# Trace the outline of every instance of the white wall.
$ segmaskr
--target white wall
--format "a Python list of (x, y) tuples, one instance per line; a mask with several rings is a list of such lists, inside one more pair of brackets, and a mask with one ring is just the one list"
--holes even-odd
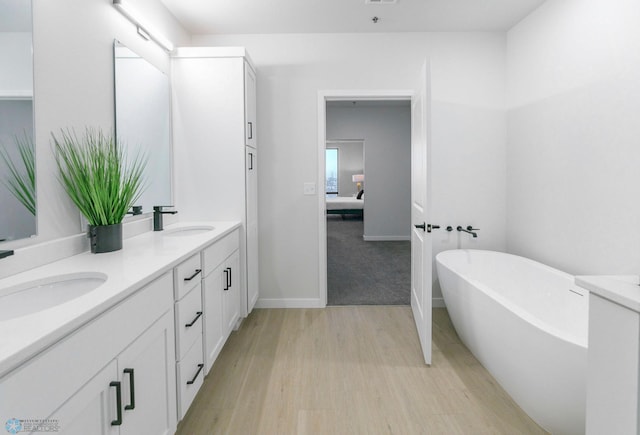
[[(346, 142), (337, 142), (327, 143), (326, 148), (334, 148), (338, 150), (338, 186), (339, 196), (343, 196), (350, 197), (357, 194), (357, 184), (352, 181), (352, 176), (356, 174), (364, 174), (364, 143), (361, 141), (350, 141)], [(364, 188), (364, 183), (361, 183), (362, 188)]]
[(411, 113), (409, 101), (405, 105), (380, 106), (327, 107), (326, 135), (328, 140), (345, 139), (364, 139), (366, 148), (364, 155), (365, 179), (366, 183), (365, 196), (364, 240), (409, 239), (411, 220)]
[(319, 213), (317, 196), (303, 196), (303, 182), (316, 182), (318, 177), (317, 106), (319, 90), (411, 89), (426, 56), (432, 60), (432, 139), (433, 221), (442, 225), (473, 224), (482, 229), (478, 239), (458, 238), (458, 234), (434, 233), (434, 250), (438, 252), (459, 245), (504, 250), (505, 204), (505, 35), (501, 33), (406, 33), (398, 34), (214, 35), (193, 37), (194, 45), (241, 45), (247, 48), (257, 68), (259, 141), (261, 164), (259, 176), (260, 260), (260, 298), (283, 299), (283, 306), (291, 299), (319, 300), (319, 246), (317, 222)]
[(637, 274), (640, 269), (640, 168), (639, 123), (640, 102), (640, 3), (635, 0), (567, 0), (560, 2), (546, 2), (507, 34), (508, 86), (508, 155), (507, 238), (509, 251), (535, 259), (573, 274)]
[[(143, 40), (137, 35), (136, 28), (113, 7), (110, 0), (87, 1), (83, 0), (66, 0), (62, 1), (34, 0), (33, 5), (34, 20), (35, 134), (37, 154), (38, 236), (28, 240), (3, 244), (1, 249), (11, 249), (56, 240), (80, 233), (79, 214), (65, 194), (56, 178), (56, 170), (50, 144), (50, 134), (66, 127), (82, 129), (86, 126), (101, 127), (108, 130), (114, 128), (113, 53), (113, 39), (118, 39), (168, 73), (170, 64), (167, 53), (154, 44)], [(189, 44), (189, 36), (161, 4), (154, 0), (138, 0), (135, 5), (156, 27), (177, 44)], [(53, 248), (47, 243), (40, 253), (39, 248), (26, 249), (27, 254), (18, 249), (14, 256), (3, 259), (0, 263), (0, 278), (71, 252)], [(80, 237), (74, 249), (88, 249), (88, 242)]]

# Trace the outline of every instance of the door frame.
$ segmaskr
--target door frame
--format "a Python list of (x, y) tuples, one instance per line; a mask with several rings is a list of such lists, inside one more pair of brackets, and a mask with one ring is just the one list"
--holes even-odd
[(325, 181), (325, 170), (326, 124), (326, 102), (334, 101), (371, 100), (369, 101), (402, 100), (411, 101), (415, 93), (415, 90), (379, 90), (328, 90), (318, 91), (317, 103), (318, 123), (318, 174), (317, 181), (318, 211), (319, 257), (319, 277), (320, 307), (326, 307), (328, 295), (327, 290), (327, 241), (326, 218), (326, 200), (324, 192)]

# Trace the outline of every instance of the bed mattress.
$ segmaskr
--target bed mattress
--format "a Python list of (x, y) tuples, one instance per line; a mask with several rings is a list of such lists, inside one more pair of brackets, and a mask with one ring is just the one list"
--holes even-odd
[(353, 197), (331, 197), (326, 199), (326, 206), (327, 210), (332, 210), (355, 209), (363, 209), (364, 203), (364, 199), (359, 200)]

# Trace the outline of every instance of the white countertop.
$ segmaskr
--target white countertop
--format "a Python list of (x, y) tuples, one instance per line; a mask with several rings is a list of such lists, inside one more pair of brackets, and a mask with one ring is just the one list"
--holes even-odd
[(580, 286), (601, 297), (640, 313), (640, 289), (638, 276), (606, 276), (576, 276), (575, 281), (576, 285)]
[[(168, 271), (189, 257), (240, 226), (240, 222), (185, 222), (167, 226), (163, 232), (149, 232), (123, 241), (123, 250), (108, 253), (94, 254), (87, 252), (58, 261), (0, 280), (0, 297), (12, 292), (13, 287), (31, 281), (59, 275), (97, 272), (107, 275), (107, 280), (97, 288), (75, 299), (48, 309), (20, 317), (0, 322), (0, 377), (132, 294), (145, 285)], [(214, 230), (194, 235), (166, 236), (166, 230), (196, 225), (214, 226)]]

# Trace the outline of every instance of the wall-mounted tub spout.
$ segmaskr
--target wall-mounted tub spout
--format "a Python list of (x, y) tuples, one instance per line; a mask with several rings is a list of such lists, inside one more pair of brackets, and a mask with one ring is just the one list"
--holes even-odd
[(465, 232), (472, 235), (474, 237), (472, 238), (477, 238), (477, 233), (473, 232), (475, 231), (478, 231), (480, 229), (475, 229), (471, 226), (467, 226), (467, 228), (466, 229), (461, 226), (457, 226), (457, 231), (461, 232)]

